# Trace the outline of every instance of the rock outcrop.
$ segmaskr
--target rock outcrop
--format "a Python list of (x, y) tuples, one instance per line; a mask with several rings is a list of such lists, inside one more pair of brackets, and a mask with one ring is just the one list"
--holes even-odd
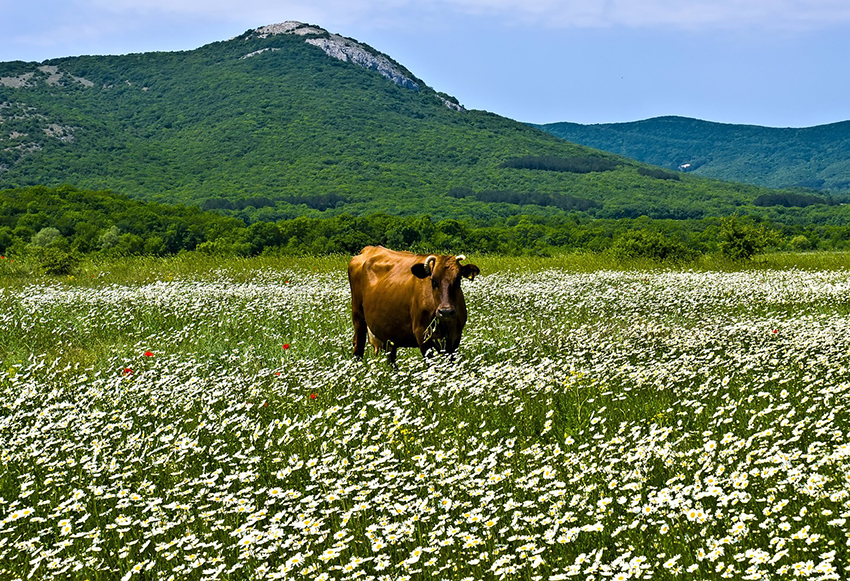
[(330, 56), (339, 60), (352, 63), (364, 68), (373, 70), (400, 86), (416, 91), (421, 89), (418, 83), (412, 79), (387, 57), (354, 40), (331, 33), (321, 28), (295, 21), (288, 21), (255, 29), (254, 34), (261, 38), (279, 34), (290, 34), (308, 37), (304, 41), (321, 49)]
[(35, 87), (40, 83), (44, 83), (50, 86), (64, 86), (69, 78), (74, 83), (78, 83), (86, 87), (91, 87), (95, 84), (82, 77), (76, 77), (60, 70), (59, 67), (50, 65), (38, 66), (36, 71), (29, 72), (13, 77), (0, 77), (0, 85), (11, 88), (24, 88)]
[(371, 53), (358, 43), (332, 33), (329, 38), (308, 38), (306, 42), (320, 48), (330, 56), (346, 62), (350, 62), (367, 69), (374, 70), (398, 85), (418, 92), (420, 88), (417, 83), (405, 75), (384, 56)]

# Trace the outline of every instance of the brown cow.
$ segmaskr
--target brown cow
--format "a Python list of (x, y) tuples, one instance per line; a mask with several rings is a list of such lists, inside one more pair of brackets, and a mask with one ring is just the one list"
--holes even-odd
[(433, 348), (454, 354), (458, 346), (467, 317), (466, 305), (461, 287), (461, 276), (473, 280), (481, 271), (473, 264), (461, 264), (464, 256), (422, 255), (395, 251), (380, 247), (367, 246), (349, 262), (348, 274), (352, 298), (352, 317), (354, 328), (354, 356), (363, 357), (367, 336), (376, 353), (383, 349), (387, 351), (389, 361), (394, 363), (398, 347), (419, 347), (423, 355)]

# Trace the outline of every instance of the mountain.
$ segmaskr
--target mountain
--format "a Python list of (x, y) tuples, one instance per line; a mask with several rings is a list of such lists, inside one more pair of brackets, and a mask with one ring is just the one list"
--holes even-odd
[(538, 129), (487, 112), (464, 109), (452, 96), (437, 92), (395, 60), (365, 44), (305, 23), (289, 22), (250, 30), (235, 38), (187, 51), (59, 58), (40, 63), (0, 62), (0, 188), (70, 185), (93, 190), (106, 190), (148, 201), (191, 204), (253, 221), (286, 219), (300, 216), (367, 215), (379, 212), (463, 219), (479, 224), (499, 223), (521, 214), (553, 219), (574, 212), (600, 217), (698, 218), (759, 210), (751, 203), (770, 192), (758, 187), (721, 182), (654, 168), (629, 159), (566, 142)]
[(715, 178), (775, 188), (799, 187), (836, 192), (850, 192), (850, 121), (806, 128), (773, 128), (750, 125), (723, 124), (688, 118), (669, 116), (628, 123), (598, 124), (555, 123), (536, 126), (546, 131), (569, 141), (611, 152), (665, 168)]

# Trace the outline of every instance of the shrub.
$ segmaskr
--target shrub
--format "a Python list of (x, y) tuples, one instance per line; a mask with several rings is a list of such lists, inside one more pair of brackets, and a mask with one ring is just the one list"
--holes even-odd
[(741, 221), (736, 215), (723, 219), (719, 234), (719, 249), (724, 256), (735, 261), (749, 260), (769, 247), (778, 245), (782, 238), (777, 232), (762, 225), (757, 225)]
[(811, 249), (812, 245), (808, 237), (804, 235), (800, 234), (793, 237), (788, 243), (791, 249), (798, 251), (802, 251)]
[(29, 258), (36, 270), (47, 275), (58, 276), (71, 274), (79, 263), (80, 259), (76, 252), (69, 252), (56, 247), (52, 247), (32, 246), (29, 251)]
[(612, 254), (619, 258), (644, 258), (659, 261), (677, 261), (686, 260), (692, 257), (693, 252), (677, 241), (668, 238), (658, 231), (652, 230), (632, 230), (622, 234), (615, 239), (611, 247)]

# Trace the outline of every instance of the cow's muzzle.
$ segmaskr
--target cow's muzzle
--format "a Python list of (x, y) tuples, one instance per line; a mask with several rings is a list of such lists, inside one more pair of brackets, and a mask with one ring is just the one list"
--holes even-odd
[(448, 307), (440, 307), (437, 311), (437, 318), (444, 320), (449, 320), (455, 318), (457, 314), (456, 309), (450, 306)]

